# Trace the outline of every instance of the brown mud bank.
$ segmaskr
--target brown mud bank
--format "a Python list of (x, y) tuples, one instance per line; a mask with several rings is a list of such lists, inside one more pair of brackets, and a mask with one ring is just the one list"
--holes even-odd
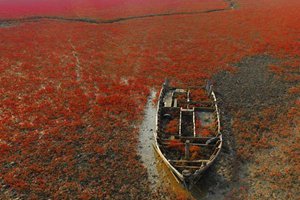
[[(219, 103), (222, 111), (224, 126), (223, 132), (225, 145), (227, 140), (229, 146), (235, 149), (235, 156), (227, 155), (225, 147), (222, 155), (230, 157), (234, 169), (233, 178), (227, 186), (231, 191), (226, 194), (225, 198), (234, 199), (248, 198), (249, 199), (267, 199), (271, 197), (278, 199), (295, 198), (296, 190), (295, 185), (289, 188), (280, 185), (280, 180), (289, 182), (284, 178), (277, 178), (271, 175), (277, 174), (287, 168), (289, 164), (277, 159), (283, 156), (284, 152), (281, 152), (281, 146), (288, 146), (293, 137), (286, 139), (280, 136), (281, 127), (286, 126), (290, 124), (286, 117), (292, 101), (294, 98), (287, 94), (287, 90), (291, 87), (291, 84), (277, 77), (267, 68), (271, 65), (279, 63), (280, 61), (269, 56), (265, 55), (243, 58), (239, 63), (234, 64), (236, 73), (222, 72), (214, 76), (216, 92), (221, 96), (222, 101)], [(296, 181), (296, 177), (294, 176), (290, 182)]]

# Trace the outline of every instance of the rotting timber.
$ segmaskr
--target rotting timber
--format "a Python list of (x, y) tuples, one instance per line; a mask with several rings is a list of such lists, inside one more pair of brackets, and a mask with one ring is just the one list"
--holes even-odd
[(194, 184), (200, 179), (202, 175), (214, 161), (220, 152), (222, 145), (222, 135), (220, 129), (220, 118), (216, 96), (212, 89), (212, 85), (208, 84), (204, 87), (182, 89), (180, 88), (170, 87), (168, 81), (165, 81), (161, 90), (157, 107), (155, 142), (154, 147), (164, 162), (168, 167), (178, 182), (181, 182), (186, 188), (191, 189)]

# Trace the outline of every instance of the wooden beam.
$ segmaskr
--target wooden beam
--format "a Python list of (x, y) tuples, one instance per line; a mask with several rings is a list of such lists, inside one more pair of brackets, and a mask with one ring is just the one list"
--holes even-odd
[(185, 159), (189, 159), (190, 157), (190, 149), (189, 151), (190, 146), (190, 142), (191, 141), (187, 140), (185, 142)]
[(209, 160), (168, 160), (169, 162), (173, 162), (188, 163), (196, 163), (209, 162)]
[(200, 110), (201, 111), (214, 111), (217, 109), (214, 107), (195, 107), (195, 110), (196, 112)]
[(201, 166), (184, 166), (176, 165), (172, 165), (176, 168), (180, 168), (187, 169), (201, 169)]

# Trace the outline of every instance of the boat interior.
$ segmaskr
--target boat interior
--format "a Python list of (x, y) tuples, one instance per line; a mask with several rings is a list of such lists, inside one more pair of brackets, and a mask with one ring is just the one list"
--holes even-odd
[(162, 152), (172, 165), (180, 171), (184, 169), (190, 169), (192, 171), (204, 166), (217, 154), (217, 150), (216, 146), (221, 142), (218, 136), (218, 123), (215, 105), (213, 99), (207, 94), (205, 90), (199, 92), (200, 89), (195, 90), (185, 89), (169, 88), (161, 100), (161, 106), (158, 115), (158, 143), (162, 151)]

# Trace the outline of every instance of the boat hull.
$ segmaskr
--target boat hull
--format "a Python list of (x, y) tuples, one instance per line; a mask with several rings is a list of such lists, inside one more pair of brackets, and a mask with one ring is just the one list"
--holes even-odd
[[(155, 140), (154, 147), (156, 151), (166, 165), (171, 171), (177, 181), (182, 183), (186, 188), (191, 189), (199, 180), (203, 174), (213, 163), (219, 154), (222, 147), (222, 139), (219, 110), (218, 108), (216, 96), (210, 85), (206, 91), (210, 101), (206, 104), (210, 107), (204, 107), (196, 101), (192, 102), (191, 94), (191, 89), (182, 89), (171, 87), (165, 82), (160, 92), (159, 100), (157, 105), (156, 128), (154, 135)], [(179, 124), (177, 130), (170, 134), (167, 129), (174, 119)], [(204, 137), (204, 132), (202, 133), (197, 130), (205, 130), (209, 128), (215, 130), (213, 134), (208, 137)], [(179, 99), (178, 94), (185, 94), (186, 100)], [(213, 116), (209, 125), (210, 115)], [(195, 154), (199, 157), (193, 158)], [(203, 126), (197, 126), (197, 123)], [(178, 149), (172, 149), (178, 146)], [(196, 149), (196, 152), (191, 150)], [(203, 115), (205, 120), (203, 120)]]

